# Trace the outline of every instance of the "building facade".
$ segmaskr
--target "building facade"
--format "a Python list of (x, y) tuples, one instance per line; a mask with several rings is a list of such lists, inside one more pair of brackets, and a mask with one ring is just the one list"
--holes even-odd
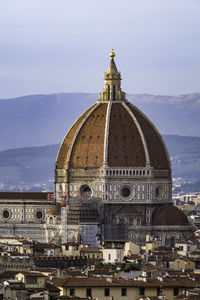
[(100, 240), (130, 240), (136, 244), (145, 245), (146, 235), (161, 239), (163, 245), (168, 244), (174, 245), (176, 240), (188, 238), (192, 239), (193, 235), (186, 216), (172, 204), (172, 189), (171, 168), (169, 155), (165, 145), (158, 131), (149, 119), (137, 108), (126, 99), (126, 95), (121, 88), (121, 75), (116, 66), (114, 59), (115, 54), (112, 50), (110, 55), (111, 59), (108, 69), (104, 75), (104, 89), (99, 95), (97, 102), (86, 110), (71, 127), (64, 138), (57, 156), (55, 170), (54, 200), (48, 199), (48, 195), (43, 193), (8, 193), (0, 195), (0, 235), (22, 235), (36, 240), (57, 241), (61, 238), (63, 243), (72, 242), (98, 246)]
[[(58, 225), (51, 230), (52, 226), (49, 222), (48, 211), (54, 206), (54, 202), (48, 193), (37, 193), (15, 192), (0, 192), (0, 236), (23, 236), (35, 240), (44, 242), (46, 239), (50, 239), (54, 237), (57, 233)], [(49, 229), (47, 232), (47, 227)]]

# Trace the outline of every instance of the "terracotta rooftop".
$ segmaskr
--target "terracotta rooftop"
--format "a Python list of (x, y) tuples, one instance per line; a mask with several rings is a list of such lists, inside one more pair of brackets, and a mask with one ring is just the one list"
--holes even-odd
[(101, 252), (101, 249), (97, 247), (85, 247), (81, 248), (80, 252), (83, 253), (97, 253)]
[(78, 287), (76, 286), (83, 287), (114, 287), (112, 286), (121, 287), (139, 287), (152, 286), (150, 287), (158, 286), (162, 287), (166, 286), (173, 287), (195, 287), (195, 282), (192, 280), (184, 278), (177, 278), (175, 279), (171, 278), (167, 278), (163, 279), (163, 281), (156, 279), (152, 279), (145, 282), (146, 281), (140, 280), (129, 280), (117, 279), (107, 280), (103, 278), (87, 277), (89, 278), (77, 278), (67, 277), (69, 278), (64, 278), (60, 279), (56, 278), (53, 281), (56, 286), (61, 287)]
[(20, 271), (22, 272), (19, 271), (16, 275), (21, 273), (22, 274), (25, 276), (32, 277), (47, 277), (43, 274), (38, 272), (30, 271), (31, 272), (25, 271)]
[(4, 271), (6, 272), (0, 273), (0, 278), (6, 279), (5, 278), (7, 279), (11, 279), (15, 277), (15, 275), (19, 273), (18, 271)]
[(167, 270), (167, 273), (171, 276), (186, 276), (194, 274), (194, 271), (190, 270), (183, 270), (185, 271), (179, 270), (181, 271), (177, 270), (173, 270), (169, 269), (171, 270)]
[(63, 245), (68, 245), (75, 246), (79, 246), (81, 244), (77, 242), (67, 242), (62, 244)]
[(56, 292), (60, 292), (60, 288), (59, 290), (56, 286), (49, 282), (45, 282), (45, 288), (49, 290), (47, 291)]
[(89, 271), (88, 274), (89, 276), (96, 275), (101, 275), (114, 276), (114, 275), (116, 272), (105, 269), (96, 269), (92, 271)]
[(69, 299), (74, 300), (87, 300), (90, 298), (84, 298), (75, 296), (71, 296), (64, 295), (60, 296), (56, 296), (58, 297), (56, 299), (60, 300), (58, 299), (65, 300), (65, 299), (68, 300), (68, 299), (71, 300)]
[(0, 192), (0, 199), (4, 199), (9, 200), (14, 199), (26, 199), (43, 200), (47, 200), (47, 195), (50, 193), (42, 192)]
[(31, 248), (36, 249), (54, 249), (59, 247), (60, 246), (50, 243), (33, 243), (31, 246)]

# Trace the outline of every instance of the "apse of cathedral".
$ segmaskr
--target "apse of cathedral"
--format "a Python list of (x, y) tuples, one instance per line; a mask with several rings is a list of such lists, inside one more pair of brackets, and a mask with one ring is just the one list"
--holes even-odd
[[(149, 119), (136, 107), (126, 99), (126, 95), (121, 88), (121, 75), (116, 66), (114, 59), (115, 54), (112, 50), (110, 54), (110, 63), (104, 75), (104, 89), (99, 95), (99, 99), (78, 118), (69, 130), (63, 140), (57, 156), (55, 168), (54, 201), (47, 199), (49, 195), (41, 195), (39, 200), (34, 198), (25, 200), (22, 194), (15, 201), (7, 200), (10, 206), (6, 205), (6, 196), (0, 198), (1, 218), (0, 233), (8, 234), (19, 233), (37, 240), (55, 241), (60, 238), (62, 242), (78, 242), (96, 247), (103, 240), (130, 240), (140, 245), (145, 243), (146, 235), (162, 240), (163, 245), (173, 244), (176, 240), (193, 237), (192, 231), (185, 214), (172, 204), (172, 184), (170, 158), (164, 142), (158, 131)], [(15, 209), (20, 209), (16, 214)]]

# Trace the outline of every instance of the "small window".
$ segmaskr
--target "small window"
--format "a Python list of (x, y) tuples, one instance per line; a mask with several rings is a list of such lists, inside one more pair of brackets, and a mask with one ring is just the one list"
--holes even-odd
[(111, 260), (111, 254), (108, 254), (108, 260)]
[(75, 296), (75, 289), (74, 288), (70, 288), (70, 296)]
[(37, 284), (37, 277), (26, 277), (26, 284), (34, 285)]
[(113, 100), (115, 100), (115, 85), (113, 85)]
[(92, 297), (92, 289), (91, 288), (87, 288), (86, 291), (86, 297)]
[(49, 224), (53, 224), (53, 217), (51, 217), (53, 216), (49, 217)]
[(174, 296), (178, 296), (179, 294), (179, 288), (178, 287), (174, 287), (173, 294)]
[(121, 296), (127, 296), (127, 288), (122, 288), (121, 291)]
[(140, 287), (139, 290), (139, 295), (143, 296), (145, 292), (145, 289), (142, 287)]
[(160, 296), (161, 294), (161, 288), (159, 287), (157, 287), (157, 296)]
[(129, 218), (129, 225), (132, 226), (133, 224), (133, 218)]
[(108, 85), (108, 102), (110, 99), (110, 85)]
[(156, 189), (156, 197), (158, 197), (160, 193), (158, 186)]
[(106, 296), (110, 296), (110, 289), (109, 288), (105, 288), (104, 290), (104, 294), (105, 298)]

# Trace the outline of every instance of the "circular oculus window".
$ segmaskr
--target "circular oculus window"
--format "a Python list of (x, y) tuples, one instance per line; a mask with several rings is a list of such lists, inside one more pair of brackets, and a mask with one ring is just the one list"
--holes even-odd
[(43, 219), (44, 215), (44, 213), (40, 210), (38, 210), (35, 214), (36, 219), (41, 220)]
[(11, 218), (11, 214), (10, 210), (6, 209), (4, 209), (2, 213), (3, 218), (7, 220)]
[(120, 197), (124, 200), (130, 200), (133, 196), (134, 198), (135, 191), (132, 187), (128, 186), (123, 186), (120, 191)]
[(131, 195), (131, 191), (130, 188), (126, 187), (125, 187), (121, 189), (121, 195), (126, 198), (130, 196)]

